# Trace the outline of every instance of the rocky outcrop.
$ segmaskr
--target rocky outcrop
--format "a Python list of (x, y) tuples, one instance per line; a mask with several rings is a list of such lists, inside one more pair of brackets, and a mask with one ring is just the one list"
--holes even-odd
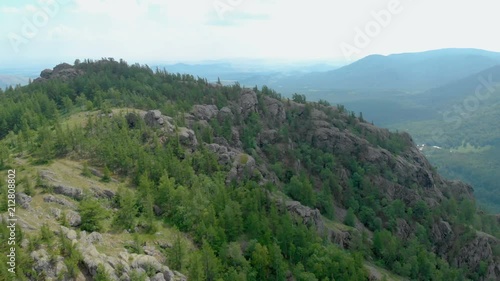
[(272, 144), (276, 144), (278, 141), (280, 136), (278, 131), (274, 129), (268, 129), (270, 130), (265, 130), (261, 132), (258, 136), (258, 145), (261, 147), (265, 145)]
[[(36, 251), (33, 251), (30, 255), (34, 262), (33, 265), (33, 270), (38, 274), (43, 274), (47, 279), (45, 280), (62, 280), (57, 278), (62, 275), (68, 269), (64, 263), (64, 258), (60, 256), (56, 256), (55, 258), (51, 258), (51, 257), (46, 250), (42, 248)], [(61, 279), (64, 280), (70, 280), (68, 279)]]
[(17, 192), (19, 193), (16, 193), (16, 201), (22, 208), (27, 209), (31, 209), (30, 202), (31, 204), (32, 198), (32, 197), (27, 195), (27, 194), (21, 192)]
[(65, 214), (65, 219), (68, 223), (69, 225), (73, 227), (77, 227), (81, 225), (81, 217), (79, 213), (72, 210), (64, 211), (64, 212), (60, 209), (51, 207), (50, 210), (53, 216), (57, 219), (62, 219), (62, 215)]
[(461, 248), (457, 255), (451, 260), (451, 264), (458, 267), (470, 269), (473, 272), (479, 272), (481, 261), (489, 265), (484, 274), (484, 280), (500, 280), (500, 261), (493, 255), (493, 249), (499, 245), (499, 240), (492, 236), (481, 232), (477, 232), (474, 238)]
[(210, 120), (218, 115), (219, 111), (216, 105), (194, 105), (192, 112), (195, 117), (200, 120), (204, 120), (208, 121)]
[(40, 74), (40, 77), (32, 81), (38, 83), (53, 79), (59, 79), (57, 80), (67, 81), (71, 79), (73, 79), (84, 74), (85, 73), (81, 70), (77, 69), (71, 65), (66, 63), (63, 63), (58, 65), (52, 69), (47, 69), (43, 70)]
[(66, 220), (68, 221), (69, 225), (73, 227), (77, 227), (81, 225), (81, 218), (80, 214), (74, 211), (70, 210), (66, 212)]
[(145, 121), (146, 125), (157, 128), (161, 128), (167, 132), (172, 134), (175, 130), (175, 126), (173, 124), (172, 126), (173, 120), (171, 117), (163, 115), (162, 114), (159, 110), (150, 110), (145, 113), (143, 117), (144, 121)]
[(396, 222), (396, 234), (399, 238), (404, 240), (409, 239), (413, 232), (413, 230), (410, 226), (406, 220), (402, 219), (397, 219)]
[[(193, 151), (198, 146), (198, 142), (195, 133), (192, 129), (184, 127), (180, 127), (176, 128), (173, 124), (173, 118), (161, 114), (160, 110), (150, 110), (143, 114), (143, 118), (146, 124), (147, 125), (152, 127), (159, 128), (164, 132), (165, 132), (167, 137), (178, 136), (181, 144), (189, 148)], [(195, 122), (194, 116), (190, 115), (191, 119), (186, 121), (191, 124)]]
[(115, 196), (115, 192), (107, 189), (103, 189), (99, 187), (95, 186), (90, 188), (91, 190), (94, 194), (94, 196), (98, 198), (111, 199)]
[(184, 127), (180, 127), (179, 129), (178, 127), (178, 132), (179, 140), (181, 144), (190, 148), (193, 149), (197, 146), (198, 146), (198, 142), (195, 134), (193, 130)]
[(56, 203), (63, 206), (73, 209), (75, 208), (75, 205), (71, 202), (63, 198), (60, 198), (53, 195), (47, 195), (43, 197), (44, 202), (52, 203)]
[(301, 219), (303, 223), (309, 226), (315, 226), (319, 230), (323, 231), (325, 227), (322, 219), (320, 211), (317, 209), (313, 209), (309, 207), (303, 205), (297, 201), (285, 201), (285, 206), (288, 211), (293, 214), (297, 216)]
[(217, 117), (219, 122), (222, 124), (226, 119), (231, 119), (235, 116), (234, 115), (232, 111), (229, 107), (223, 107), (218, 113)]
[(275, 125), (279, 125), (283, 123), (286, 119), (286, 114), (284, 106), (282, 102), (276, 99), (265, 96), (263, 100), (264, 100), (264, 105), (266, 109), (267, 114), (271, 117), (271, 122)]
[[(103, 265), (108, 274), (112, 280), (130, 280), (130, 274), (134, 271), (141, 273), (150, 273), (149, 280), (187, 281), (186, 277), (178, 272), (170, 270), (168, 266), (162, 264), (154, 256), (139, 254), (131, 254), (125, 251), (120, 252), (117, 256), (108, 256), (98, 251), (94, 245), (102, 243), (103, 239), (102, 235), (96, 232), (88, 234), (84, 231), (80, 233), (80, 237), (78, 238), (75, 231), (65, 227), (61, 227), (64, 236), (71, 240), (78, 250), (82, 255), (82, 264), (91, 279), (97, 275), (97, 269), (99, 265)], [(45, 270), (52, 270), (54, 269), (46, 266)]]
[(243, 89), (241, 93), (240, 99), (239, 102), (241, 113), (241, 114), (244, 118), (248, 117), (251, 113), (256, 112), (257, 112), (257, 106), (258, 102), (257, 95), (253, 90), (247, 89)]
[(226, 179), (226, 183), (229, 183), (233, 181), (241, 181), (244, 179), (253, 178), (258, 174), (262, 177), (257, 169), (255, 159), (251, 156), (247, 154), (243, 153), (239, 153), (234, 159), (231, 170), (229, 172)]
[(445, 221), (441, 220), (433, 224), (430, 234), (434, 247), (433, 251), (439, 256), (449, 261), (452, 266), (463, 268), (467, 268), (472, 272), (480, 272), (481, 261), (486, 263), (487, 267), (482, 280), (500, 280), (500, 261), (494, 252), (494, 249), (500, 247), (500, 241), (496, 238), (488, 234), (468, 229), (454, 227)]
[(279, 207), (284, 207), (294, 216), (302, 223), (310, 227), (315, 228), (317, 232), (328, 237), (330, 241), (336, 244), (344, 249), (349, 249), (352, 238), (352, 232), (346, 231), (333, 227), (327, 227), (325, 223), (324, 219), (318, 209), (313, 209), (309, 207), (303, 205), (297, 201), (279, 199), (270, 197), (276, 201)]
[(231, 164), (239, 153), (241, 153), (236, 150), (232, 149), (227, 146), (219, 145), (221, 144), (211, 143), (213, 144), (208, 144), (206, 145), (207, 149), (215, 154), (218, 158), (218, 163), (223, 166)]
[(52, 186), (52, 188), (54, 193), (64, 195), (73, 199), (78, 200), (82, 200), (84, 196), (83, 190), (79, 188), (78, 188), (60, 184)]
[(39, 172), (39, 174), (40, 178), (45, 181), (51, 183), (57, 183), (61, 181), (56, 178), (56, 174), (54, 172), (46, 170), (43, 170)]

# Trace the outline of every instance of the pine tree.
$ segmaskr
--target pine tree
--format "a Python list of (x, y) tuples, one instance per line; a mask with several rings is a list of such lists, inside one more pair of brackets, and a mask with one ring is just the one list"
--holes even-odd
[(349, 208), (347, 211), (346, 215), (344, 219), (344, 224), (348, 225), (349, 226), (353, 227), (355, 226), (355, 222), (356, 218), (354, 212), (352, 208)]
[(113, 226), (120, 229), (133, 229), (135, 226), (136, 216), (138, 212), (138, 209), (136, 205), (136, 199), (133, 192), (125, 188), (120, 188), (117, 193), (119, 198), (119, 208), (114, 218), (113, 222)]

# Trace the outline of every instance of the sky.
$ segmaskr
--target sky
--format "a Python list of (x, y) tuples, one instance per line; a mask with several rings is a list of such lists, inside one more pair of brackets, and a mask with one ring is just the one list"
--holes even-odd
[(371, 54), (387, 54), (423, 51), (444, 48), (475, 48), (500, 52), (500, 41), (495, 28), (500, 25), (496, 0), (461, 1), (441, 0), (437, 1), (425, 0), (308, 0), (77, 0), (2, 0), (0, 4), (0, 66), (12, 63), (32, 63), (48, 61), (72, 61), (76, 59), (111, 57), (117, 59), (122, 58), (129, 62), (192, 62), (212, 60), (242, 60), (292, 62), (307, 61), (336, 63), (341, 62), (351, 62)]

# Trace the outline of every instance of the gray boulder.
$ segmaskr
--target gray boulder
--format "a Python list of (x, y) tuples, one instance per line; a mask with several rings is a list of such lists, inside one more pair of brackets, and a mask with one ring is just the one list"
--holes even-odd
[(192, 112), (195, 117), (200, 120), (204, 120), (208, 121), (217, 116), (217, 115), (219, 111), (216, 105), (194, 105)]
[(268, 114), (272, 119), (271, 121), (277, 125), (282, 124), (286, 119), (286, 114), (284, 106), (284, 104), (280, 101), (276, 99), (265, 96), (264, 98), (264, 102), (266, 110)]
[(16, 193), (16, 202), (25, 209), (31, 209), (30, 204), (32, 200), (32, 197), (27, 195), (27, 194), (21, 192), (17, 192), (19, 193)]
[(112, 191), (107, 189), (103, 189), (99, 187), (95, 186), (90, 188), (94, 194), (94, 196), (98, 198), (111, 199), (115, 196), (115, 192)]
[(44, 202), (51, 202), (74, 209), (75, 207), (75, 205), (67, 200), (63, 198), (59, 198), (53, 195), (47, 195), (43, 197)]
[(66, 218), (70, 226), (75, 227), (77, 227), (81, 225), (81, 218), (80, 214), (74, 211), (70, 210), (66, 212)]
[(257, 95), (253, 90), (247, 89), (243, 89), (241, 94), (240, 101), (240, 105), (241, 113), (244, 118), (248, 117), (251, 113), (256, 112), (257, 112), (257, 106), (258, 102)]
[(195, 134), (193, 130), (183, 127), (179, 127), (178, 130), (179, 139), (181, 144), (189, 147), (193, 149), (198, 145), (198, 142)]
[(76, 200), (82, 200), (84, 195), (82, 189), (64, 185), (56, 185), (52, 187), (54, 188), (53, 189), (56, 194), (59, 194), (64, 195)]
[(227, 119), (231, 119), (235, 116), (234, 115), (229, 107), (223, 107), (218, 113), (217, 117), (219, 122), (222, 123)]

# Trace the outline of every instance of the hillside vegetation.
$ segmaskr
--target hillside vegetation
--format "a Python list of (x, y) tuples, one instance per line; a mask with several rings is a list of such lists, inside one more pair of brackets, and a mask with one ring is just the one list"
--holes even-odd
[[(109, 59), (76, 61), (74, 65), (62, 64), (41, 73), (41, 77), (26, 87), (10, 88), (0, 93), (0, 169), (17, 169), (19, 225), (17, 239), (18, 266), (16, 277), (7, 271), (5, 255), (0, 256), (0, 276), (13, 280), (44, 280), (48, 277), (60, 280), (301, 280), (497, 280), (500, 276), (499, 224), (496, 217), (476, 210), (472, 186), (444, 179), (431, 166), (406, 133), (394, 133), (376, 127), (341, 106), (332, 106), (326, 102), (310, 103), (301, 94), (287, 100), (267, 87), (253, 89), (209, 83), (204, 79)], [(7, 197), (2, 187), (0, 197), (1, 212), (7, 211)], [(9, 234), (6, 227), (1, 227), (0, 238), (4, 242)], [(2, 243), (1, 253), (8, 252), (6, 243)]]

